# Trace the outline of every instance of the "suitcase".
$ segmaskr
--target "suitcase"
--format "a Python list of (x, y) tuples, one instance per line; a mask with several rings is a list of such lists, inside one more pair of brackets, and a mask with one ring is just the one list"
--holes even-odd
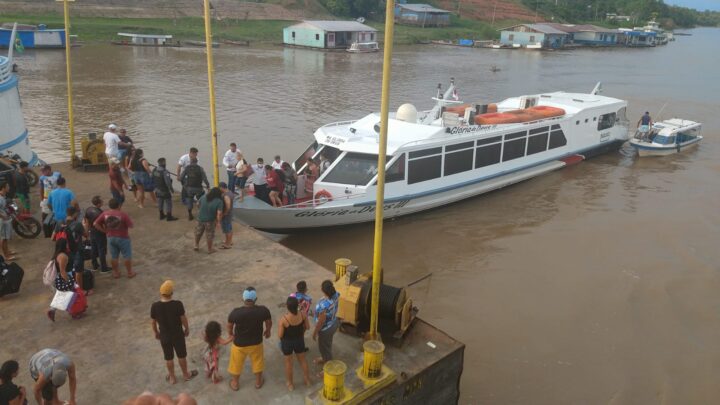
[(67, 310), (68, 313), (74, 318), (80, 317), (87, 309), (87, 299), (84, 291), (77, 287), (76, 292), (75, 300)]
[(94, 288), (94, 273), (90, 270), (87, 269), (83, 271), (82, 279), (83, 289), (86, 291), (90, 290)]
[(24, 276), (24, 271), (20, 266), (13, 262), (9, 264), (2, 262), (0, 269), (0, 297), (5, 295), (19, 292), (20, 287)]

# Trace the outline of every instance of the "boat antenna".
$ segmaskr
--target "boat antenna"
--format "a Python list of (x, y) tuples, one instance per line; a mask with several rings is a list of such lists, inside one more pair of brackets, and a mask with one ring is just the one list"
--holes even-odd
[(8, 52), (9, 66), (12, 66), (13, 62), (13, 56), (17, 31), (17, 22), (13, 23), (13, 27), (8, 45)]
[(666, 101), (658, 112), (658, 113), (656, 121), (660, 121), (661, 115), (664, 110), (667, 106), (669, 102), (669, 101), (670, 100)]

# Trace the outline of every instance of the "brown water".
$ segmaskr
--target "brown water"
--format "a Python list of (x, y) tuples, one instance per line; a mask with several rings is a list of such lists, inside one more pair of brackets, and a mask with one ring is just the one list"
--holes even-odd
[[(604, 94), (630, 100), (630, 116), (636, 119), (647, 109), (657, 118), (676, 116), (703, 122), (705, 139), (698, 149), (667, 158), (634, 158), (628, 148), (494, 193), (385, 224), (384, 265), (388, 283), (402, 286), (430, 273), (432, 277), (410, 288), (422, 317), (467, 344), (461, 395), (462, 404), (493, 403), (573, 404), (720, 403), (720, 214), (720, 143), (720, 77), (718, 73), (720, 29), (698, 29), (665, 47), (648, 49), (580, 50), (548, 53), (425, 46), (396, 49), (393, 68), (392, 107), (408, 101), (422, 108), (430, 108), (435, 85), (456, 76), (462, 98), (492, 101), (519, 94), (559, 90), (590, 91), (597, 80), (604, 81)], [(305, 50), (222, 48), (216, 52), (220, 145), (236, 141), (250, 159), (279, 153), (293, 160), (311, 140), (311, 132), (324, 123), (355, 118), (379, 109), (381, 55), (329, 54)], [(77, 128), (79, 132), (100, 131), (109, 121), (125, 126), (150, 157), (176, 158), (190, 146), (199, 146), (205, 169), (210, 169), (208, 109), (204, 54), (198, 49), (149, 49), (91, 45), (73, 50)], [(50, 51), (21, 55), (21, 91), (32, 144), (44, 160), (66, 160), (63, 53)], [(372, 225), (361, 225), (334, 231), (316, 232), (287, 237), (281, 243), (332, 269), (334, 257), (348, 257), (367, 270), (372, 260)], [(490, 73), (493, 64), (503, 70)]]

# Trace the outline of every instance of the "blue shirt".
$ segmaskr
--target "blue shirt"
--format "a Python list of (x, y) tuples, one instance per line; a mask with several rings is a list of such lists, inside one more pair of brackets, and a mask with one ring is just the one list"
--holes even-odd
[(323, 331), (333, 327), (337, 320), (337, 316), (339, 293), (336, 292), (333, 297), (329, 298), (325, 297), (320, 300), (316, 307), (315, 314), (315, 322), (318, 322), (318, 317), (321, 312), (325, 312), (326, 316), (325, 321), (321, 329)]
[(307, 316), (309, 313), (312, 306), (312, 300), (311, 296), (299, 292), (295, 292), (290, 295), (298, 300), (299, 306), (300, 311), (304, 313)]
[(51, 192), (48, 198), (48, 202), (52, 209), (53, 214), (56, 221), (60, 222), (65, 220), (67, 216), (66, 212), (71, 203), (75, 198), (74, 193), (70, 190), (66, 188), (57, 188)]
[(649, 125), (651, 120), (651, 116), (646, 114), (641, 117), (641, 124), (644, 125)]

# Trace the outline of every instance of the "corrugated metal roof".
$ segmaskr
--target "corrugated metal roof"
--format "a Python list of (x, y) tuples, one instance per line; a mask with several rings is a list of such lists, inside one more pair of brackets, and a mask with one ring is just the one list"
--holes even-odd
[(376, 29), (361, 23), (354, 21), (342, 21), (320, 20), (308, 20), (301, 23), (292, 26), (307, 24), (319, 28), (325, 31), (335, 32), (354, 31), (377, 31)]
[(610, 29), (588, 24), (573, 25), (573, 24), (547, 23), (543, 23), (543, 25), (547, 25), (559, 30), (569, 33), (586, 32), (611, 33), (617, 33), (618, 31), (614, 29)]
[(449, 13), (449, 11), (437, 8), (427, 4), (397, 4), (398, 7), (412, 11), (417, 12), (440, 13)]
[(565, 35), (568, 33), (555, 28), (546, 24), (520, 24), (517, 25), (501, 29), (501, 31), (505, 31), (516, 28), (522, 26), (528, 27), (534, 31), (541, 33), (548, 34), (561, 34)]

